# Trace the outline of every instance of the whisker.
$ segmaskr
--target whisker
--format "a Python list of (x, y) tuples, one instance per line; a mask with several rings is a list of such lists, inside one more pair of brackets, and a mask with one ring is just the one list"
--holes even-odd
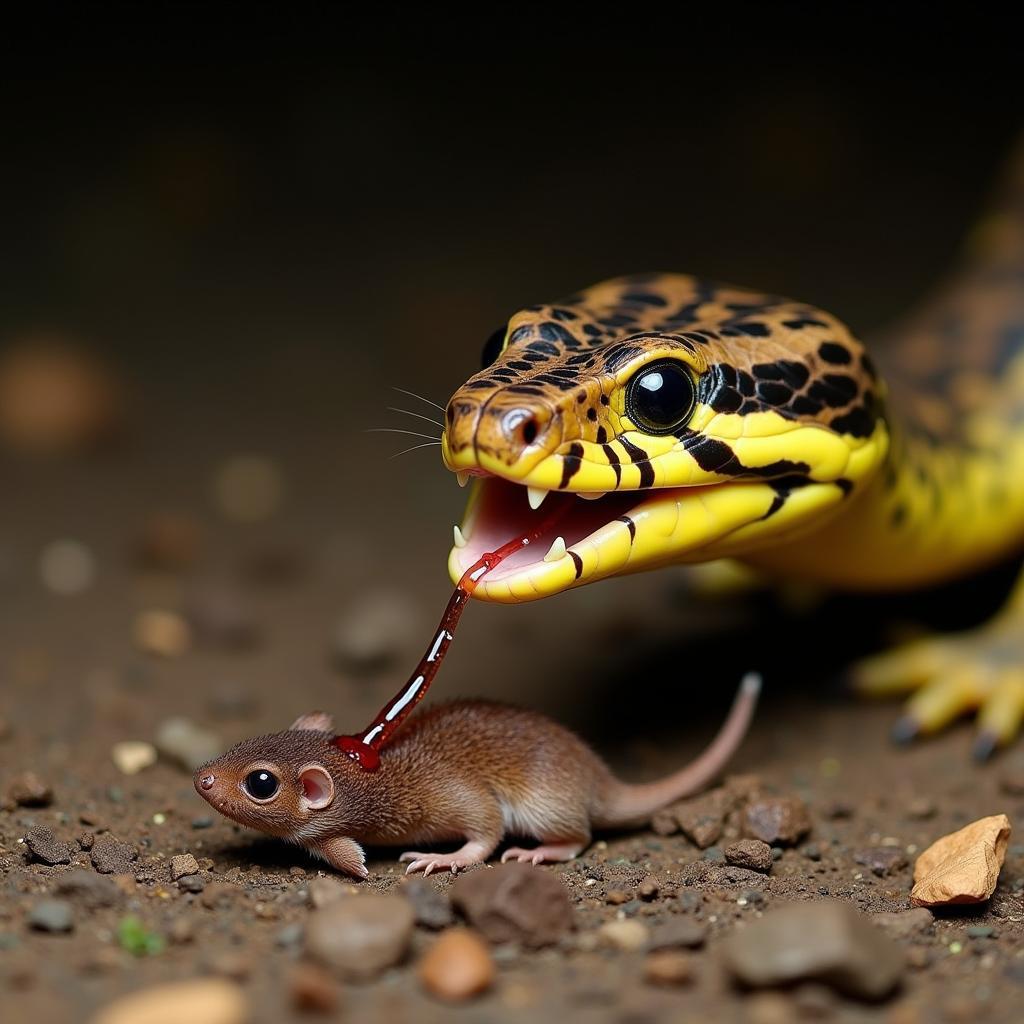
[(401, 451), (390, 457), (391, 460), (395, 459), (403, 455), (413, 451), (428, 447), (436, 446), (440, 446), (440, 442), (428, 442), (421, 444), (415, 445), (402, 451)]
[(439, 427), (443, 430), (444, 428), (444, 424), (430, 417), (408, 410), (396, 407), (387, 407), (388, 411), (392, 411), (404, 414), (424, 420)]
[(383, 428), (367, 428), (365, 432), (386, 432), (406, 434), (418, 437), (426, 438), (440, 444), (440, 438), (416, 431), (394, 428), (385, 427)]
[(392, 389), (426, 403), (443, 412), (446, 411), (444, 407), (416, 393), (394, 385)]

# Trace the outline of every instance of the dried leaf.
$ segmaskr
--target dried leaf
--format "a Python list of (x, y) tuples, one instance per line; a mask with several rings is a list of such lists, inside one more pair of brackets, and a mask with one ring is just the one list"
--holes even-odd
[(978, 903), (990, 898), (995, 889), (1011, 832), (1011, 824), (1006, 815), (1000, 814), (978, 820), (956, 832), (940, 838), (921, 854), (915, 865), (911, 903), (915, 906), (933, 906)]

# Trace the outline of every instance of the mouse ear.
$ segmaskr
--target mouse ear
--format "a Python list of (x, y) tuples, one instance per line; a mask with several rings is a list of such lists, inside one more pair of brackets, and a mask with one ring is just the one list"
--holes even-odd
[(313, 763), (304, 767), (299, 774), (299, 781), (302, 788), (301, 802), (304, 808), (310, 810), (321, 810), (327, 807), (333, 802), (335, 791), (333, 779), (327, 770), (321, 764)]
[(334, 729), (332, 715), (322, 711), (314, 711), (309, 713), (302, 715), (292, 723), (289, 730), (303, 730), (333, 733)]

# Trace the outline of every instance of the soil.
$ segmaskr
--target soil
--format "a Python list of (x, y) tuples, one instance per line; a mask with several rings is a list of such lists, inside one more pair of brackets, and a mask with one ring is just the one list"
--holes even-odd
[[(100, 454), (41, 462), (6, 456), (0, 555), (0, 793), (29, 770), (53, 790), (47, 805), (0, 809), (0, 1018), (40, 1022), (85, 1020), (120, 994), (168, 980), (221, 974), (246, 992), (254, 1021), (282, 1021), (294, 1014), (291, 970), (300, 961), (312, 879), (328, 873), (301, 850), (251, 834), (214, 815), (193, 791), (189, 772), (165, 758), (129, 777), (114, 764), (112, 748), (126, 739), (153, 742), (162, 721), (182, 715), (223, 743), (281, 727), (311, 707), (329, 708), (345, 731), (365, 724), (414, 663), (449, 593), (443, 560), (463, 495), (430, 455), (419, 451), (395, 464), (356, 428), (367, 421), (360, 405), (338, 417), (324, 386), (299, 406), (273, 400), (282, 379), (265, 360), (225, 407), (228, 375), (192, 389), (187, 417), (173, 379), (147, 381), (144, 401), (120, 444)], [(678, 571), (602, 584), (528, 608), (470, 606), (434, 694), (500, 697), (539, 707), (579, 730), (628, 778), (652, 777), (692, 756), (715, 730), (744, 668), (761, 669), (767, 687), (755, 726), (731, 770), (756, 774), (765, 790), (806, 802), (812, 831), (793, 846), (776, 850), (769, 876), (719, 873), (685, 885), (692, 862), (716, 858), (740, 834), (734, 821), (707, 851), (683, 836), (646, 830), (602, 837), (574, 863), (540, 869), (562, 878), (574, 904), (575, 932), (548, 949), (496, 948), (498, 977), (490, 991), (462, 1009), (441, 1004), (421, 989), (414, 967), (435, 936), (417, 927), (408, 961), (363, 983), (344, 982), (336, 1015), (353, 1020), (469, 1020), (600, 1021), (833, 1019), (843, 1021), (1017, 1020), (1024, 987), (1024, 847), (1012, 840), (995, 896), (980, 908), (937, 914), (931, 927), (896, 939), (910, 957), (899, 991), (880, 1003), (859, 1003), (810, 982), (779, 993), (744, 993), (725, 977), (720, 948), (735, 929), (785, 903), (835, 896), (870, 914), (907, 910), (914, 855), (940, 836), (986, 814), (1024, 820), (1024, 795), (1011, 784), (1012, 753), (980, 767), (971, 761), (968, 725), (903, 750), (886, 738), (897, 709), (848, 700), (836, 683), (851, 658), (890, 637), (895, 622), (975, 620), (996, 604), (1007, 574), (996, 574), (982, 589), (887, 601), (820, 598), (802, 591), (711, 593)], [(633, 917), (651, 928), (684, 916), (702, 923), (708, 938), (690, 955), (689, 983), (654, 985), (645, 980), (645, 953), (608, 948), (595, 937), (602, 923)], [(220, 514), (213, 484), (228, 457), (263, 452), (284, 479), (284, 504), (258, 523), (238, 523)], [(55, 593), (40, 580), (39, 552), (59, 537), (81, 541), (95, 558), (95, 579), (77, 594)], [(200, 533), (196, 552), (174, 548), (182, 565), (158, 569), (138, 552), (155, 514), (182, 514)], [(192, 612), (192, 640), (147, 654), (134, 631), (140, 611)], [(23, 838), (32, 826), (45, 826), (69, 847), (70, 865), (30, 861)], [(369, 880), (353, 889), (396, 891), (404, 879), (394, 851), (372, 851)], [(46, 896), (72, 904), (73, 928), (59, 933), (34, 929), (29, 917)], [(89, 849), (109, 834), (130, 848), (112, 875), (96, 874)], [(382, 635), (375, 653), (353, 652), (338, 626), (372, 612), (364, 628)], [(114, 887), (59, 894), (61, 878), (77, 866)], [(334, 364), (308, 357), (302, 380), (330, 380)], [(190, 852), (200, 871), (175, 882), (171, 858)]]

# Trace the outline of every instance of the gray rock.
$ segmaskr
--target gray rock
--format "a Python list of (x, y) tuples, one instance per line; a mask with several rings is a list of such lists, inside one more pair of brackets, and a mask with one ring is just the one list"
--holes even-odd
[(439, 930), (453, 923), (454, 915), (448, 896), (425, 878), (412, 878), (397, 891), (409, 900), (414, 909), (417, 924), (428, 929)]
[(33, 859), (48, 865), (54, 865), (70, 863), (72, 852), (70, 845), (56, 838), (51, 829), (41, 826), (34, 826), (28, 830), (24, 838), (25, 845)]
[(206, 887), (206, 883), (202, 876), (198, 875), (187, 875), (178, 880), (178, 887), (180, 891), (192, 894), (198, 894), (203, 892)]
[(879, 878), (899, 871), (907, 866), (908, 862), (907, 857), (900, 848), (889, 846), (877, 846), (855, 850), (854, 855), (855, 862), (868, 868)]
[(793, 846), (811, 830), (811, 821), (806, 805), (797, 797), (771, 797), (758, 800), (748, 805), (744, 817), (744, 827), (747, 835), (772, 845)]
[(13, 779), (7, 787), (6, 794), (8, 799), (19, 806), (32, 807), (47, 807), (53, 802), (53, 789), (48, 783), (33, 772), (28, 771), (20, 774)]
[(178, 716), (163, 720), (156, 729), (155, 744), (161, 755), (183, 767), (190, 772), (216, 757), (225, 750), (225, 744), (219, 735), (203, 729), (185, 717)]
[(90, 860), (97, 871), (103, 874), (129, 874), (131, 862), (137, 859), (137, 850), (129, 844), (120, 841), (111, 835), (102, 835), (97, 837), (90, 852)]
[(68, 898), (90, 910), (116, 906), (122, 901), (123, 894), (116, 884), (108, 877), (80, 868), (76, 868), (59, 875), (54, 888), (57, 894)]
[(312, 958), (346, 977), (357, 979), (368, 979), (403, 960), (409, 948), (415, 921), (414, 911), (410, 903), (398, 896), (369, 894), (349, 897), (329, 904), (311, 913), (306, 930), (306, 950)]
[(73, 909), (70, 903), (62, 900), (50, 899), (45, 899), (36, 903), (32, 908), (29, 915), (29, 921), (30, 927), (36, 930), (52, 933), (61, 933), (73, 931), (74, 921)]
[(680, 871), (679, 883), (689, 886), (733, 888), (747, 887), (762, 888), (769, 884), (769, 879), (762, 873), (738, 866), (697, 861), (684, 866)]
[(727, 968), (739, 982), (754, 988), (785, 985), (804, 980), (818, 980), (847, 995), (874, 1000), (885, 998), (900, 982), (905, 966), (902, 950), (866, 917), (844, 902), (829, 900), (795, 904), (771, 912), (731, 936), (722, 949)]
[(888, 934), (897, 938), (906, 938), (927, 933), (932, 929), (934, 918), (932, 912), (925, 908), (917, 908), (909, 910), (896, 912), (885, 912), (873, 914), (871, 920), (885, 929)]
[(321, 878), (315, 878), (310, 881), (307, 888), (310, 902), (314, 909), (319, 909), (345, 897), (350, 894), (344, 885), (335, 877), (328, 876)]
[(708, 931), (704, 925), (689, 917), (675, 917), (653, 928), (647, 948), (652, 951), (679, 948), (696, 948), (704, 945)]
[(535, 866), (517, 863), (510, 863), (490, 868), (478, 869), (462, 876), (452, 886), (450, 895), (453, 905), (492, 943), (516, 942), (529, 947), (541, 947), (555, 943), (572, 928), (574, 922), (572, 908), (566, 888), (556, 875)]

